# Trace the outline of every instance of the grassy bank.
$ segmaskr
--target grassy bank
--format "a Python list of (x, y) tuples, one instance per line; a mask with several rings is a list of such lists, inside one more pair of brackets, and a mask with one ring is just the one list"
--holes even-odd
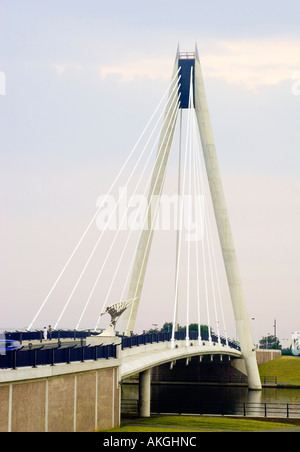
[(282, 422), (275, 422), (264, 420), (256, 420), (244, 418), (209, 417), (202, 416), (154, 416), (149, 419), (139, 419), (130, 421), (121, 426), (122, 427), (104, 431), (109, 432), (163, 432), (167, 433), (172, 432), (214, 432), (232, 431), (241, 432), (279, 430), (292, 426), (290, 424)]
[(259, 366), (259, 372), (261, 377), (267, 376), (272, 377), (277, 377), (278, 383), (282, 383), (295, 384), (300, 385), (300, 358), (296, 357), (288, 356), (280, 356), (280, 357)]

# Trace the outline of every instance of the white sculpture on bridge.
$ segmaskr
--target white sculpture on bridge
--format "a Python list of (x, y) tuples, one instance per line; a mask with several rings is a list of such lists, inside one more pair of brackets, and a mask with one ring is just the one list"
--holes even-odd
[(110, 314), (111, 318), (111, 320), (109, 326), (99, 335), (102, 336), (108, 337), (115, 336), (115, 330), (116, 324), (119, 318), (125, 311), (128, 307), (132, 305), (136, 298), (132, 299), (118, 302), (114, 304), (107, 307), (105, 311), (101, 313), (100, 317), (105, 314)]

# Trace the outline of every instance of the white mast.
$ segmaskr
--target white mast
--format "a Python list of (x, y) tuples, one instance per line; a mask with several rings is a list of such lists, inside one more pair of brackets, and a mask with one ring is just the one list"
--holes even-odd
[(238, 265), (229, 220), (222, 183), (217, 158), (209, 114), (205, 90), (198, 52), (196, 45), (195, 54), (195, 106), (204, 157), (208, 179), (218, 231), (231, 297), (241, 349), (246, 366), (248, 378), (248, 384), (250, 389), (261, 389), (261, 383), (256, 358), (256, 351), (253, 342), (244, 297)]

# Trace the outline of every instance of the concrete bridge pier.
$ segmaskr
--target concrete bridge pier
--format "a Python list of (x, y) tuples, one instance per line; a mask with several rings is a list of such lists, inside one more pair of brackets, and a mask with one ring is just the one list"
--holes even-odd
[(142, 417), (150, 417), (150, 412), (151, 390), (151, 368), (139, 373), (139, 416)]

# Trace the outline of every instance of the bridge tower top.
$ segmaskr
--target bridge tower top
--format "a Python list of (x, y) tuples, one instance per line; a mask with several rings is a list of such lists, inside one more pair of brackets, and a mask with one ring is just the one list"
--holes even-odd
[(178, 64), (178, 68), (180, 68), (179, 74), (181, 75), (180, 82), (179, 90), (180, 100), (180, 104), (179, 109), (188, 109), (190, 104), (190, 93), (191, 77), (192, 79), (192, 83), (193, 95), (191, 101), (194, 108), (195, 90), (195, 68), (196, 52), (178, 52), (177, 58)]

